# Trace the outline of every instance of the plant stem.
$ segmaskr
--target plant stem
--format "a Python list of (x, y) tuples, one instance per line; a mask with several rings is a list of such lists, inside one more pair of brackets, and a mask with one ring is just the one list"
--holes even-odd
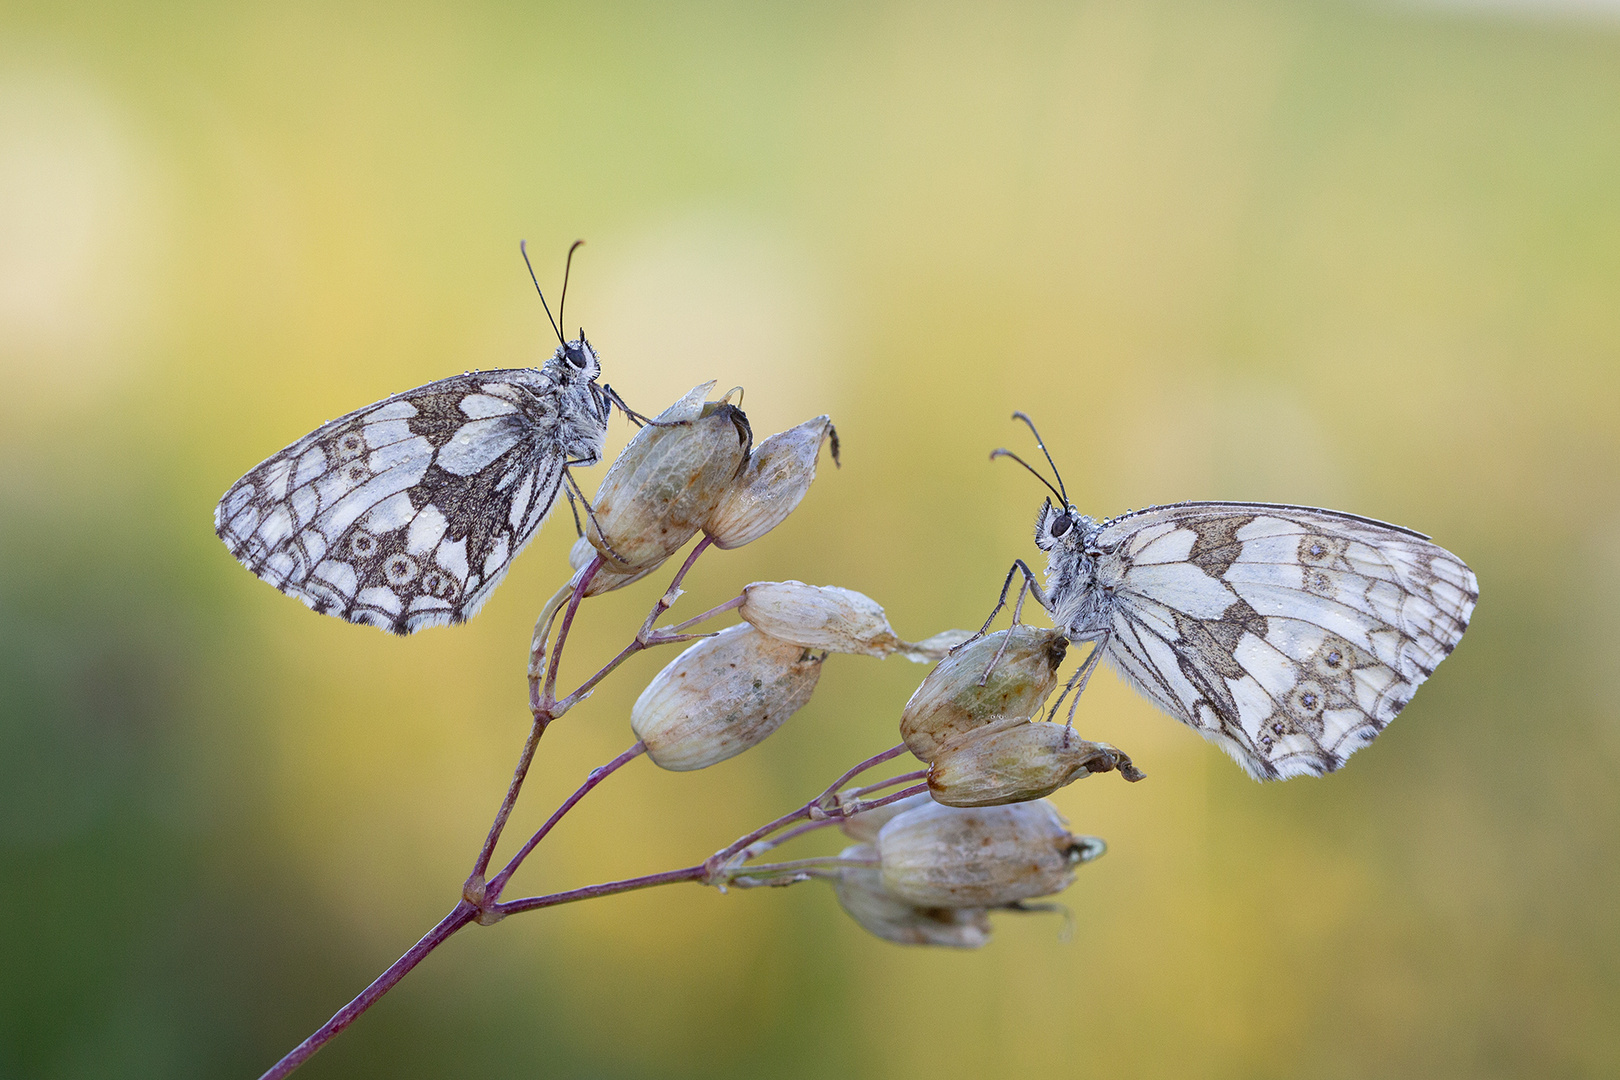
[(908, 748), (904, 742), (854, 765), (836, 780), (815, 800), (818, 804), (826, 802), (856, 776), (905, 752)]
[(548, 721), (557, 715), (550, 710), (555, 703), (554, 694), (560, 656), (579, 605), (590, 582), (604, 565), (604, 558), (598, 553), (584, 570), (575, 585), (574, 592), (565, 613), (552, 654), (551, 664), (546, 676), (543, 694), (538, 702), (531, 701), (531, 708), (537, 713), (546, 712)]
[(821, 820), (815, 820), (801, 823), (790, 829), (780, 835), (759, 840), (745, 848), (746, 857), (751, 859), (807, 833), (838, 824), (843, 820), (837, 817), (828, 817)]
[(312, 1056), (327, 1042), (349, 1025), (398, 982), (437, 946), (476, 917), (478, 908), (463, 900), (442, 920), (355, 998), (341, 1009), (329, 1020), (262, 1075), (261, 1080), (278, 1080), (287, 1076)]
[(739, 595), (696, 616), (672, 627), (668, 628), (661, 633), (668, 635), (677, 634), (686, 629), (731, 610), (740, 607), (743, 603), (745, 598)]
[(743, 602), (740, 596), (665, 631), (653, 632), (651, 628), (656, 620), (673, 604), (679, 593), (679, 585), (698, 558), (712, 542), (706, 537), (693, 550), (649, 615), (633, 640), (597, 672), (566, 697), (554, 703), (549, 710), (554, 720), (583, 700), (594, 687), (631, 656), (652, 647), (689, 640), (700, 635), (682, 635), (679, 631), (738, 606)]
[(888, 796), (868, 802), (860, 802), (854, 805), (840, 808), (840, 816), (849, 817), (898, 802), (917, 794), (924, 793), (929, 790), (929, 785), (925, 782), (912, 785)]
[(858, 788), (848, 793), (849, 797), (858, 800), (863, 796), (898, 784), (902, 784), (925, 780), (928, 774), (928, 770), (924, 769), (898, 775), (873, 784)]
[(464, 897), (475, 904), (482, 904), (482, 882), (497, 843), (514, 806), (546, 726), (547, 720), (541, 714), (534, 717), (530, 733), (503, 801), (488, 833), (463, 891)]
[(584, 782), (548, 819), (511, 859), (503, 870), (489, 882), (486, 892), (486, 902), (498, 902), (502, 889), (524, 860), (569, 810), (601, 782), (614, 772), (646, 751), (644, 744), (639, 741), (604, 765), (593, 770)]
[(651, 633), (654, 623), (678, 598), (680, 584), (697, 560), (713, 542), (709, 536), (705, 535), (693, 549), (647, 618), (637, 636), (637, 641), (642, 641)]
[(494, 910), (503, 916), (592, 898), (679, 882), (702, 882), (706, 872), (703, 863), (694, 866), (546, 895), (519, 899), (494, 905)]
[[(821, 801), (829, 796), (827, 791), (817, 798), (740, 838), (705, 861), (712, 877), (717, 874), (738, 854), (760, 840), (802, 819), (812, 819), (820, 815), (830, 819), (843, 819), (865, 811), (889, 804), (928, 790), (927, 783), (909, 786), (898, 793), (870, 802), (861, 802), (857, 791), (855, 803), (824, 807)], [(869, 791), (927, 774), (913, 773), (874, 785)], [(863, 762), (861, 766), (847, 774), (836, 783), (844, 783), (861, 768), (870, 766)], [(893, 751), (886, 752), (869, 761), (895, 756)]]

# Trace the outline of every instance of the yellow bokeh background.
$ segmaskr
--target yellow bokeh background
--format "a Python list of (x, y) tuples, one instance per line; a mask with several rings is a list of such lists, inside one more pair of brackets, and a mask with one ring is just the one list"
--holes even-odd
[[(991, 946), (970, 954), (901, 949), (865, 935), (820, 884), (723, 894), (684, 885), (526, 915), (457, 935), (301, 1076), (924, 1077), (1600, 1076), (1620, 1072), (1620, 666), (1620, 20), (1601, 5), (1356, 2), (900, 4), (134, 4), (16, 0), (0, 10), (0, 1078), (254, 1076), (324, 1020), (452, 906), (526, 732), (524, 657), (535, 612), (566, 575), (567, 515), (552, 521), (474, 622), (402, 640), (314, 615), (242, 571), (211, 533), (213, 503), (246, 468), (330, 417), (462, 369), (539, 364), (550, 333), (515, 248), (524, 236), (548, 287), (579, 236), (567, 323), (586, 327), (613, 386), (650, 413), (702, 380), (741, 385), (757, 435), (829, 412), (845, 450), (786, 524), (752, 546), (703, 558), (676, 615), (721, 602), (748, 580), (794, 578), (866, 591), (908, 638), (982, 620), (1012, 559), (1030, 558), (1039, 485), (989, 449), (1030, 445), (1012, 410), (1036, 416), (1080, 508), (1101, 516), (1174, 499), (1258, 499), (1332, 506), (1424, 530), (1476, 568), (1482, 597), (1469, 635), (1386, 734), (1333, 777), (1264, 786), (1104, 673), (1086, 695), (1080, 727), (1131, 752), (1149, 780), (1087, 779), (1054, 797), (1075, 828), (1111, 845), (1063, 897), (1073, 916), (1000, 914)], [(898, 712), (924, 668), (834, 656), (811, 703), (757, 750), (695, 775), (633, 763), (580, 805), (522, 871), (514, 896), (686, 865), (813, 794), (848, 764), (895, 742)], [(548, 734), (512, 828), (525, 835), (594, 767), (629, 745), (628, 706), (668, 655), (639, 656)], [(657, 577), (586, 605), (566, 664), (580, 678), (625, 642), (663, 586)]]

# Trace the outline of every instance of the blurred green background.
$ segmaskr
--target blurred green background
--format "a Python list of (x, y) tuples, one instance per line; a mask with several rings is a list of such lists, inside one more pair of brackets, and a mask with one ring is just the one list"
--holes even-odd
[[(1075, 827), (1112, 845), (1069, 892), (1074, 941), (1055, 916), (999, 916), (993, 945), (972, 955), (901, 949), (864, 935), (819, 884), (728, 894), (681, 886), (523, 916), (459, 935), (301, 1073), (313, 1077), (952, 1077), (1591, 1076), (1620, 1072), (1620, 679), (1620, 19), (1592, 8), (1277, 2), (952, 5), (123, 4), (6, 0), (0, 27), (0, 1077), (254, 1077), (369, 981), (453, 904), (526, 731), (524, 656), (534, 613), (565, 576), (572, 524), (554, 519), (476, 621), (404, 640), (316, 616), (241, 570), (211, 533), (213, 503), (245, 469), (331, 416), (462, 369), (538, 364), (554, 347), (515, 247), (526, 236), (548, 287), (582, 235), (568, 310), (601, 350), (608, 381), (649, 413), (701, 380), (740, 385), (759, 435), (828, 411), (845, 445), (794, 517), (764, 541), (701, 561), (678, 613), (700, 611), (750, 580), (788, 577), (867, 591), (909, 638), (980, 621), (1013, 557), (1032, 559), (1036, 482), (988, 450), (1029, 444), (1010, 411), (1036, 415), (1081, 507), (1100, 515), (1182, 498), (1262, 499), (1328, 505), (1420, 528), (1475, 566), (1483, 595), (1469, 635), (1392, 728), (1337, 776), (1265, 786), (1104, 674), (1082, 708), (1082, 731), (1132, 752), (1149, 781), (1088, 780), (1056, 797)], [(758, 750), (696, 775), (633, 764), (582, 804), (524, 870), (511, 896), (685, 865), (813, 794), (846, 765), (895, 742), (897, 713), (923, 668), (835, 656), (811, 704)], [(589, 769), (629, 745), (628, 706), (668, 654), (640, 657), (549, 734), (512, 829), (525, 835)], [(655, 578), (586, 606), (570, 670), (581, 677), (625, 641), (663, 585)]]

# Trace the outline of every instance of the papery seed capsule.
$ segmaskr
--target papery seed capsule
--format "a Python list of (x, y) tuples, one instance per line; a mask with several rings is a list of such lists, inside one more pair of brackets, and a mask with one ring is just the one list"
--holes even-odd
[[(1056, 686), (1056, 671), (1064, 659), (1068, 641), (1059, 631), (1020, 625), (985, 636), (952, 652), (931, 671), (905, 705), (900, 724), (901, 736), (915, 756), (929, 762), (944, 741), (970, 730), (1008, 720), (1027, 720)], [(1005, 640), (1007, 648), (983, 685), (978, 684)]]
[(782, 522), (799, 505), (814, 478), (821, 443), (830, 436), (833, 461), (838, 464), (838, 441), (836, 431), (826, 414), (764, 439), (751, 455), (747, 465), (719, 501), (703, 526), (706, 533), (720, 549), (736, 548), (761, 537)]
[(995, 907), (1060, 891), (1074, 880), (1074, 867), (1102, 855), (1106, 845), (1098, 838), (1071, 835), (1050, 803), (1039, 801), (1009, 805), (966, 809), (936, 805), (924, 805), (893, 818), (879, 833), (878, 841), (884, 890), (897, 898), (922, 907)]
[(927, 775), (931, 794), (935, 802), (956, 807), (991, 806), (1035, 800), (1087, 775), (1118, 769), (1128, 781), (1143, 778), (1127, 756), (1109, 745), (1083, 741), (1066, 724), (1027, 722), (1007, 729), (974, 731), (951, 740), (938, 749)]
[[(626, 586), (641, 579), (659, 568), (665, 560), (661, 560), (631, 571), (619, 571), (608, 561), (604, 560), (604, 564), (591, 579), (584, 592), (585, 597), (594, 597)], [(577, 571), (582, 571), (598, 553), (588, 538), (581, 536), (573, 545), (569, 554), (569, 565)]]
[(712, 382), (695, 389), (635, 435), (611, 466), (596, 494), (585, 535), (613, 568), (622, 572), (638, 570), (665, 559), (695, 534), (747, 462), (753, 440), (743, 411), (725, 401), (702, 402)]
[(740, 617), (769, 635), (808, 647), (836, 652), (883, 657), (897, 650), (903, 644), (891, 629), (881, 606), (861, 593), (833, 586), (814, 586), (793, 580), (780, 582), (756, 582), (744, 587)]
[[(845, 911), (867, 931), (882, 939), (901, 944), (933, 945), (960, 948), (978, 948), (988, 943), (992, 926), (983, 908), (963, 908), (919, 907), (894, 897), (884, 890), (881, 871), (876, 867), (852, 866), (843, 868), (834, 883), (837, 899)], [(858, 859), (876, 858), (877, 850), (872, 844), (861, 844), (847, 848), (839, 854), (841, 858)]]
[(901, 800), (842, 819), (840, 829), (849, 837), (863, 843), (875, 843), (877, 836), (883, 825), (905, 811), (932, 801), (928, 793), (921, 792)]
[(631, 726), (656, 765), (677, 772), (704, 768), (743, 752), (767, 737), (808, 700), (820, 675), (821, 658), (801, 646), (774, 639), (745, 624), (733, 626), (686, 649), (650, 682), (632, 707)]

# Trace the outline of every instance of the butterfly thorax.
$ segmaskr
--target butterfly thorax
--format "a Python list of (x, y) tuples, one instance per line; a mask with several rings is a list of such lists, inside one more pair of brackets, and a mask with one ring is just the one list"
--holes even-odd
[(595, 381), (600, 373), (600, 363), (592, 347), (582, 337), (559, 347), (541, 369), (541, 375), (550, 388), (559, 420), (556, 439), (569, 461), (589, 465), (600, 459), (607, 426), (607, 398)]
[(1099, 576), (1106, 554), (1097, 550), (1094, 540), (1101, 527), (1097, 522), (1069, 508), (1060, 512), (1048, 501), (1042, 509), (1036, 528), (1036, 545), (1048, 553), (1045, 589), (1054, 623), (1071, 637), (1083, 637), (1107, 625), (1113, 590), (1104, 588)]

